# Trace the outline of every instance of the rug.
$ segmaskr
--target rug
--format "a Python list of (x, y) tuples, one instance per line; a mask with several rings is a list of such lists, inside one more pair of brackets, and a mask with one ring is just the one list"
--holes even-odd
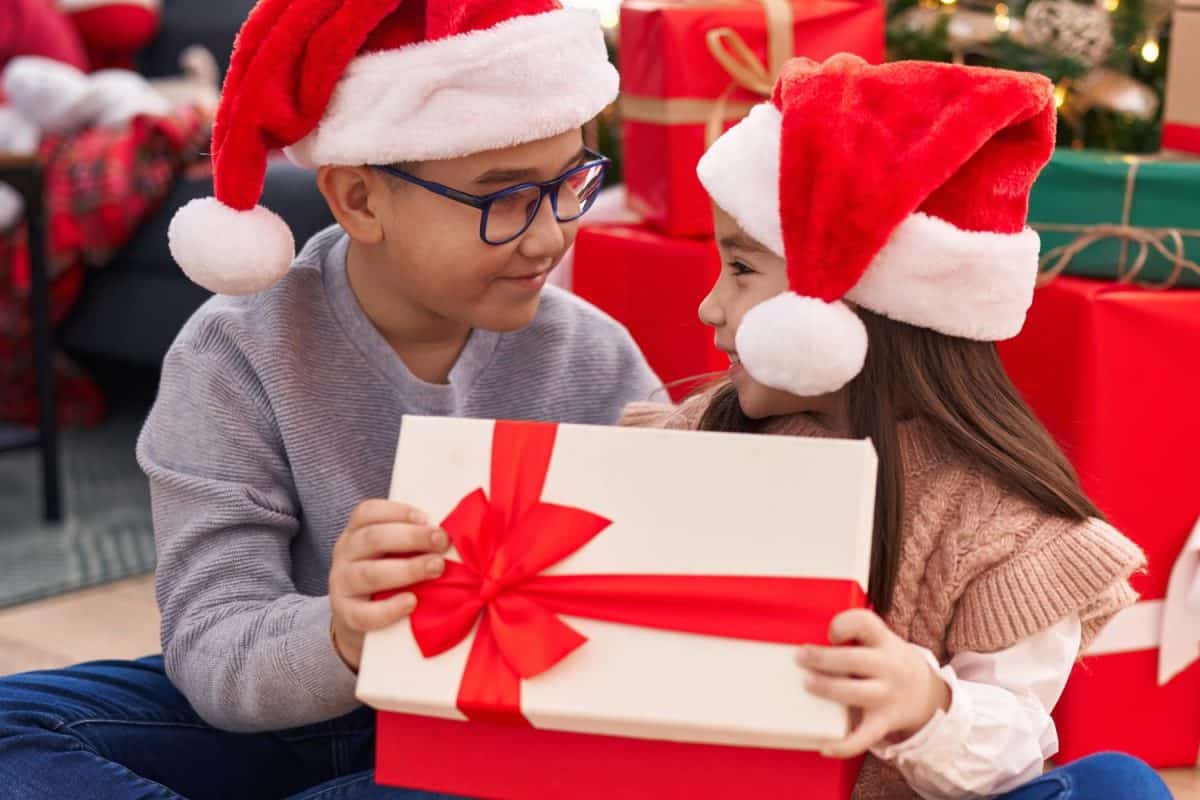
[(46, 524), (41, 517), (40, 461), (36, 450), (0, 453), (0, 608), (150, 572), (154, 566), (154, 547), (147, 481), (136, 462), (133, 448), (147, 409), (143, 408), (119, 413), (94, 429), (67, 429), (61, 433), (61, 455), (64, 521), (59, 524)]

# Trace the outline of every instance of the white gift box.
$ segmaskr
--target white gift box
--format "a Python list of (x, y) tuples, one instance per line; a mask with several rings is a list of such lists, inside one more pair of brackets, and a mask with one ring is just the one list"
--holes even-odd
[[(825, 598), (814, 611), (824, 622), (866, 595), (871, 546), (877, 457), (868, 441), (843, 440), (410, 417), (402, 422), (390, 497), (425, 510), (434, 520), (442, 520), (479, 488), (493, 497), (492, 477), (539, 470), (493, 448), (505, 431), (553, 437), (540, 501), (584, 510), (611, 522), (579, 549), (539, 572), (539, 576), (714, 576), (801, 579), (834, 588), (835, 608)], [(849, 732), (846, 708), (805, 693), (794, 642), (757, 641), (560, 614), (559, 618), (587, 640), (543, 673), (519, 682), (520, 713), (533, 727), (578, 733), (765, 748), (808, 749)], [(359, 699), (378, 710), (464, 721), (457, 699), (479, 625), (450, 649), (427, 659), (414, 638), (413, 625), (407, 620), (366, 638), (357, 692)], [(789, 600), (805, 604), (809, 595), (804, 583), (788, 583)], [(462, 553), (452, 549), (449, 561), (461, 561)], [(553, 540), (555, 529), (535, 533)]]

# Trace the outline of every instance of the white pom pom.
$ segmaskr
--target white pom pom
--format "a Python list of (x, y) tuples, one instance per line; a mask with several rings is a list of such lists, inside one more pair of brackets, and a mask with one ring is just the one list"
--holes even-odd
[(2, 106), (0, 110), (0, 151), (14, 155), (32, 155), (37, 152), (41, 137), (41, 132), (35, 123), (15, 108), (11, 106)]
[(149, 82), (142, 76), (132, 71), (117, 69), (107, 69), (94, 72), (88, 77), (91, 100), (97, 110), (95, 124), (110, 127), (121, 127), (140, 115), (165, 116), (172, 110), (169, 102), (155, 91)]
[(827, 303), (819, 299), (787, 292), (755, 306), (743, 318), (736, 337), (738, 354), (745, 369), (759, 383), (800, 396), (809, 397), (830, 393), (842, 388), (862, 370), (867, 350), (867, 333), (859, 317), (844, 302)]
[(3, 87), (9, 102), (44, 131), (51, 133), (69, 133), (90, 123), (95, 111), (90, 101), (90, 85), (86, 75), (70, 65), (38, 56), (22, 56), (9, 61), (3, 75)]
[(296, 254), (292, 232), (278, 215), (260, 206), (248, 211), (238, 211), (211, 197), (194, 199), (178, 211), (170, 224), (168, 235), (171, 253), (186, 275), (195, 283), (218, 294), (243, 295), (256, 293), (272, 286), (287, 272)]
[(24, 201), (22, 196), (7, 183), (0, 183), (0, 233), (7, 233), (19, 220), (24, 212)]

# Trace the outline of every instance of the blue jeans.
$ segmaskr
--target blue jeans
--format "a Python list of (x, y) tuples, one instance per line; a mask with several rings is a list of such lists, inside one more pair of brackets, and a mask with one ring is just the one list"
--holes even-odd
[(1021, 787), (1003, 796), (997, 800), (1172, 800), (1172, 795), (1157, 773), (1143, 762), (1130, 756), (1118, 753), (1098, 753), (1049, 772)]
[(160, 655), (135, 661), (93, 662), (62, 670), (26, 673), (0, 678), (0, 797), (27, 800), (87, 798), (91, 800), (266, 800), (277, 798), (311, 800), (423, 800), (436, 795), (376, 786), (373, 781), (374, 747), (374, 714), (366, 708), (332, 721), (281, 732), (237, 735), (213, 728), (200, 719), (164, 673)]
[[(165, 675), (160, 656), (133, 661), (92, 662), (64, 670), (28, 673), (0, 678), (0, 797), (27, 800), (87, 798), (91, 800), (270, 800), (426, 800), (438, 796), (374, 785), (374, 715), (366, 708), (336, 720), (286, 731), (261, 734), (235, 734), (217, 730), (202, 721)], [(1172, 800), (1169, 792), (1155, 772), (1137, 759), (1118, 754), (1099, 754), (1057, 769), (1006, 795), (1001, 800)]]

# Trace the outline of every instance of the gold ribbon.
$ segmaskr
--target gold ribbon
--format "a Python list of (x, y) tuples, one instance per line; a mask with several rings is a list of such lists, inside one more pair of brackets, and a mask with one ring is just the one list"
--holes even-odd
[(711, 29), (706, 36), (706, 43), (710, 53), (730, 76), (732, 82), (715, 100), (686, 98), (653, 98), (623, 94), (621, 101), (621, 112), (624, 119), (665, 125), (706, 124), (706, 145), (710, 145), (723, 133), (725, 123), (742, 119), (756, 103), (749, 102), (730, 103), (730, 97), (740, 88), (769, 100), (783, 65), (794, 56), (794, 14), (789, 0), (758, 0), (764, 8), (767, 34), (767, 64), (762, 63), (737, 31), (727, 26)]
[[(1122, 243), (1117, 268), (1117, 281), (1123, 283), (1136, 283), (1147, 288), (1162, 290), (1174, 287), (1185, 272), (1200, 276), (1200, 264), (1187, 258), (1185, 237), (1200, 238), (1200, 230), (1173, 228), (1150, 228), (1131, 225), (1130, 220), (1136, 186), (1137, 173), (1144, 159), (1133, 158), (1127, 173), (1121, 221), (1117, 224), (1081, 225), (1033, 223), (1032, 227), (1039, 232), (1054, 233), (1075, 233), (1080, 234), (1069, 243), (1049, 250), (1041, 257), (1038, 285), (1045, 285), (1063, 273), (1069, 266), (1074, 257), (1093, 244), (1108, 239), (1117, 239)], [(1149, 259), (1152, 250), (1160, 254), (1173, 266), (1170, 274), (1161, 284), (1137, 280)], [(1131, 264), (1128, 259), (1130, 244), (1137, 246), (1137, 254)]]

